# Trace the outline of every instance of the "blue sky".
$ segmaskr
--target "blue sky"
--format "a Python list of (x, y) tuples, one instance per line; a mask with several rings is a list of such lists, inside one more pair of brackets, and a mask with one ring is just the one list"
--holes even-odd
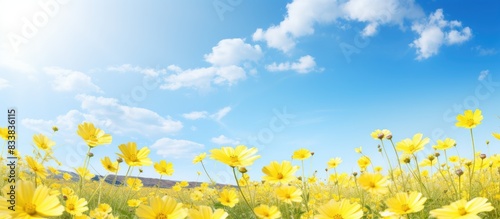
[[(315, 152), (314, 158), (306, 163), (306, 170), (311, 174), (315, 169), (322, 178), (329, 158), (342, 157), (341, 171), (357, 171), (356, 161), (359, 156), (353, 149), (362, 146), (366, 154), (370, 154), (378, 166), (384, 164), (376, 150), (378, 142), (369, 137), (372, 130), (386, 128), (392, 131), (396, 142), (420, 132), (433, 141), (447, 137), (456, 139), (463, 154), (470, 154), (470, 139), (467, 130), (454, 128), (455, 116), (467, 109), (482, 108), (485, 120), (475, 131), (479, 151), (487, 152), (484, 141), (491, 140), (490, 154), (499, 152), (500, 142), (491, 137), (491, 132), (500, 132), (500, 67), (498, 63), (500, 46), (500, 4), (496, 1), (461, 1), (361, 0), (223, 1), (152, 1), (148, 3), (113, 1), (16, 1), (0, 0), (0, 87), (2, 109), (15, 106), (18, 110), (20, 140), (19, 149), (23, 155), (31, 152), (31, 135), (38, 133), (49, 134), (57, 143), (55, 151), (67, 170), (82, 165), (86, 147), (76, 134), (77, 125), (84, 121), (92, 122), (113, 136), (113, 144), (92, 149), (96, 156), (91, 163), (97, 173), (104, 173), (97, 159), (106, 156), (116, 157), (119, 144), (134, 141), (140, 146), (150, 146), (153, 161), (164, 159), (173, 163), (176, 171), (171, 180), (207, 180), (195, 174), (202, 168), (191, 163), (193, 156), (217, 147), (241, 144), (258, 147), (261, 158), (250, 169), (251, 176), (258, 180), (263, 166), (274, 160), (288, 160), (294, 150), (304, 147)], [(230, 183), (229, 168), (214, 161), (206, 160), (208, 170), (219, 182)], [(152, 167), (145, 167), (143, 176), (158, 177)], [(54, 124), (61, 130), (52, 137), (49, 131)], [(431, 143), (420, 156), (425, 156), (432, 152)], [(0, 121), (6, 123), (6, 115)]]

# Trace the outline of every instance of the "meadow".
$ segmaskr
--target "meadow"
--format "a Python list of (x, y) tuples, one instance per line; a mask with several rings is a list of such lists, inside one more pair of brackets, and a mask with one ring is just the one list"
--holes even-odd
[[(487, 218), (492, 219), (500, 218), (500, 154), (480, 154), (477, 149), (480, 141), (483, 148), (484, 140), (474, 138), (474, 128), (480, 125), (483, 119), (480, 109), (466, 111), (456, 116), (456, 126), (463, 129), (465, 134), (470, 135), (470, 150), (475, 157), (459, 156), (455, 139), (449, 138), (437, 140), (435, 145), (430, 145), (430, 139), (420, 133), (393, 141), (391, 130), (377, 129), (369, 134), (378, 146), (378, 156), (383, 156), (386, 163), (373, 163), (371, 157), (363, 153), (362, 148), (352, 148), (360, 156), (356, 163), (344, 163), (340, 156), (324, 161), (324, 167), (329, 177), (325, 179), (317, 178), (315, 173), (305, 173), (304, 162), (314, 158), (314, 153), (305, 148), (289, 152), (292, 160), (274, 161), (263, 167), (252, 166), (255, 160), (260, 158), (258, 148), (241, 145), (216, 148), (194, 157), (192, 162), (203, 167), (205, 171), (201, 173), (211, 180), (194, 186), (184, 180), (166, 189), (158, 186), (146, 187), (137, 176), (143, 168), (154, 168), (160, 179), (174, 174), (174, 164), (165, 160), (152, 161), (149, 157), (151, 150), (147, 147), (138, 148), (136, 142), (116, 143), (110, 134), (91, 123), (83, 122), (74, 130), (88, 146), (88, 152), (81, 166), (74, 169), (74, 176), (57, 168), (60, 161), (54, 155), (52, 147), (56, 144), (47, 136), (39, 133), (33, 136), (33, 155), (22, 155), (17, 151), (13, 152), (18, 159), (15, 184), (9, 183), (6, 154), (2, 154), (1, 172), (4, 177), (1, 183), (0, 219), (9, 218), (92, 218), (103, 219), (126, 218), (163, 219), (222, 219), (226, 218), (245, 219), (257, 218), (262, 219), (290, 218), (301, 219), (418, 218), (459, 219)], [(206, 162), (222, 162), (234, 176), (234, 185), (221, 185), (214, 181), (205, 167)], [(123, 180), (105, 176), (92, 180), (95, 176), (88, 164), (91, 159), (99, 159), (110, 176), (115, 176), (121, 168), (127, 170)], [(97, 147), (108, 147), (119, 144), (116, 150), (118, 157), (95, 157), (92, 152)], [(262, 170), (263, 178), (251, 179), (246, 171), (249, 166), (254, 170)], [(349, 173), (337, 171), (340, 165), (358, 166), (358, 171)], [(10, 189), (15, 186), (15, 209), (9, 209)], [(0, 137), (6, 141), (10, 137), (6, 128), (1, 128)], [(430, 146), (434, 153), (423, 156), (419, 152)], [(492, 138), (500, 141), (500, 135), (492, 130)], [(53, 127), (53, 132), (57, 134), (57, 127)], [(103, 180), (112, 178), (112, 183)]]

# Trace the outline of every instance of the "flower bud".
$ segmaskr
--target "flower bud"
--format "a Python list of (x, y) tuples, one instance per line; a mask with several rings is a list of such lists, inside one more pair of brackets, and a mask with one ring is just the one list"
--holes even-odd
[(58, 127), (57, 126), (53, 126), (52, 129), (55, 133), (56, 132), (58, 131)]
[(353, 172), (353, 176), (355, 177), (359, 174), (357, 172)]
[(93, 157), (95, 155), (91, 152), (90, 152), (88, 153), (87, 154), (88, 157)]
[(439, 151), (438, 153), (437, 151), (434, 155), (435, 157), (439, 157), (440, 155)]
[(463, 176), (463, 172), (464, 173), (462, 169), (459, 169), (455, 171), (456, 175), (458, 175), (460, 177), (462, 174)]
[(480, 154), (480, 157), (481, 159), (485, 159), (486, 158), (486, 154)]
[(124, 160), (120, 157), (116, 159), (118, 163), (122, 163), (123, 161)]
[(239, 167), (238, 170), (240, 173), (246, 173), (248, 170), (244, 167)]
[(390, 134), (386, 136), (386, 139), (391, 140), (393, 136), (391, 135), (393, 134)]

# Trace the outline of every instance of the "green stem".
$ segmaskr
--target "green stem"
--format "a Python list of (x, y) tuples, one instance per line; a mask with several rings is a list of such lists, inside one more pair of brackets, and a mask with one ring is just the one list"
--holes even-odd
[(204, 170), (204, 171), (208, 177), (211, 183), (211, 184), (215, 184), (215, 181), (213, 180), (212, 179), (208, 173), (204, 165), (203, 161), (200, 161)]
[(250, 205), (243, 192), (239, 184), (239, 182), (237, 178), (236, 173), (235, 167), (232, 167), (234, 177), (239, 191), (245, 202), (249, 208), (252, 213), (254, 214), (255, 218), (258, 218), (254, 211), (253, 212), (253, 208)]
[(469, 182), (470, 185), (469, 190), (469, 197), (472, 197), (472, 183), (474, 175), (475, 170), (476, 156), (476, 151), (474, 142), (474, 138), (472, 129), (471, 127), (470, 132), (472, 142), (473, 156), (473, 160), (471, 172)]
[[(399, 192), (399, 190), (396, 184), (396, 182), (394, 178), (392, 165), (390, 161), (389, 157), (386, 150), (385, 149), (384, 143), (382, 139), (380, 139), (382, 146), (382, 150), (383, 150), (387, 160), (390, 168), (389, 173), (390, 171), (392, 181), (396, 188), (396, 192)], [(398, 161), (399, 163), (399, 160)]]

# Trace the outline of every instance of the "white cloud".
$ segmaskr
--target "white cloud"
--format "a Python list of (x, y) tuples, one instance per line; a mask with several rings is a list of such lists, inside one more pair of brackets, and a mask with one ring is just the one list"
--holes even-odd
[(496, 49), (492, 48), (484, 48), (481, 46), (476, 46), (472, 48), (473, 50), (477, 51), (479, 55), (483, 56), (494, 55), (498, 53), (498, 51)]
[(212, 48), (212, 53), (204, 55), (205, 60), (215, 66), (222, 66), (239, 65), (243, 61), (248, 60), (252, 61), (256, 61), (262, 57), (262, 51), (259, 45), (253, 46), (245, 43), (243, 39), (239, 38), (232, 39), (224, 39), (219, 41), (218, 45)]
[(181, 115), (185, 118), (191, 120), (196, 120), (200, 119), (207, 118), (208, 114), (208, 112), (204, 111), (195, 111)]
[(161, 74), (165, 74), (167, 73), (167, 69), (161, 69), (145, 68), (138, 66), (134, 66), (130, 64), (122, 64), (124, 65), (116, 66), (111, 66), (107, 68), (108, 71), (125, 72), (135, 72), (143, 74), (143, 75), (155, 77), (160, 75)]
[(63, 115), (58, 116), (55, 120), (50, 120), (32, 119), (28, 118), (22, 120), (22, 124), (32, 130), (39, 132), (45, 132), (53, 126), (59, 126), (61, 131), (70, 129), (73, 136), (77, 125), (84, 121), (92, 122), (107, 132), (119, 135), (139, 135), (145, 137), (151, 137), (174, 133), (182, 129), (183, 125), (180, 121), (176, 121), (169, 117), (164, 117), (151, 110), (143, 108), (125, 106), (120, 104), (117, 99), (84, 95), (79, 95), (75, 98), (81, 102), (81, 110), (72, 110)]
[(480, 72), (478, 79), (480, 81), (484, 80), (489, 74), (490, 73), (489, 70), (484, 70)]
[(164, 80), (165, 83), (160, 86), (161, 89), (174, 90), (182, 88), (209, 89), (212, 84), (221, 85), (226, 85), (231, 86), (237, 84), (238, 82), (246, 79), (246, 73), (244, 69), (238, 66), (230, 65), (231, 66), (213, 67), (190, 69), (178, 72), (167, 76)]
[(52, 77), (52, 81), (51, 83), (53, 90), (62, 92), (79, 91), (88, 91), (103, 92), (98, 86), (93, 83), (91, 77), (81, 72), (65, 69), (57, 67), (47, 67), (43, 69), (46, 74)]
[(472, 30), (468, 27), (462, 28), (461, 22), (455, 20), (451, 21), (445, 20), (442, 9), (438, 9), (433, 13), (423, 22), (417, 22), (412, 25), (412, 30), (419, 34), (419, 38), (414, 40), (410, 45), (412, 47), (417, 49), (417, 60), (426, 59), (434, 55), (438, 54), (440, 47), (445, 44), (448, 45), (460, 44), (468, 40), (472, 37)]
[(237, 140), (229, 138), (223, 135), (219, 135), (221, 136), (211, 138), (211, 142), (212, 142), (219, 145), (237, 145), (241, 143)]
[(191, 158), (204, 148), (204, 145), (202, 144), (191, 141), (166, 138), (161, 138), (154, 143), (151, 148), (157, 150), (157, 154), (164, 157), (183, 158)]
[(0, 79), (0, 90), (6, 88), (11, 87), (11, 85), (9, 81), (5, 79), (1, 78)]
[(218, 122), (228, 114), (232, 109), (232, 108), (228, 106), (226, 107), (225, 107), (221, 109), (215, 113), (211, 115), (209, 116), (216, 121), (218, 121)]
[(289, 63), (291, 62), (278, 63), (280, 64), (274, 63), (266, 66), (267, 70), (272, 72), (281, 71), (287, 71), (292, 70), (303, 74), (308, 73), (314, 70), (316, 65), (316, 62), (315, 62), (313, 57), (309, 55), (301, 57), (297, 62)]

